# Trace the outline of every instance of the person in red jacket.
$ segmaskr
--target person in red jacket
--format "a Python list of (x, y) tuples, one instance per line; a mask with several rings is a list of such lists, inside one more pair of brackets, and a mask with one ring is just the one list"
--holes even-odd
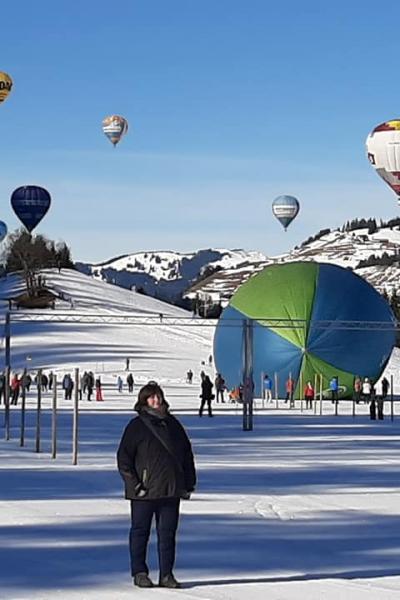
[(286, 404), (289, 399), (290, 403), (290, 407), (294, 407), (294, 395), (295, 383), (290, 374), (285, 384), (286, 386), (286, 397), (285, 402)]
[(311, 409), (315, 394), (314, 389), (311, 383), (311, 381), (308, 381), (305, 387), (304, 391), (304, 395), (306, 402), (306, 409), (309, 408)]
[(12, 379), (10, 384), (12, 395), (11, 400), (11, 404), (17, 405), (18, 400), (19, 396), (20, 386), (20, 381), (17, 373), (15, 373)]
[(96, 401), (103, 401), (102, 386), (100, 376), (98, 376), (95, 381), (96, 395)]

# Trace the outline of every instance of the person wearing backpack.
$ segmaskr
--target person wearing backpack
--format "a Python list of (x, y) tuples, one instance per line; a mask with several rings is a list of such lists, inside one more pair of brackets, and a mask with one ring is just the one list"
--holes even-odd
[(150, 382), (140, 390), (134, 409), (138, 412), (138, 416), (130, 421), (122, 436), (117, 454), (118, 469), (125, 484), (125, 496), (131, 503), (131, 519), (130, 542), (131, 571), (134, 585), (145, 588), (154, 587), (146, 561), (147, 547), (153, 516), (155, 516), (157, 533), (159, 564), (159, 586), (167, 588), (180, 588), (180, 584), (175, 578), (173, 571), (175, 560), (176, 534), (179, 517), (180, 499), (189, 499), (196, 486), (196, 475), (193, 455), (190, 441), (182, 425), (170, 412), (161, 387), (155, 382)]

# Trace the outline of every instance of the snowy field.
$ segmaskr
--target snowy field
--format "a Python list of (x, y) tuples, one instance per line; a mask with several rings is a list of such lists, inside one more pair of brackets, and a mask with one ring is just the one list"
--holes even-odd
[[(26, 447), (19, 448), (20, 405), (11, 409), (11, 440), (0, 442), (0, 598), (9, 600), (52, 599), (124, 600), (133, 597), (220, 600), (251, 598), (258, 600), (382, 600), (400, 598), (400, 452), (400, 402), (396, 403), (394, 421), (370, 422), (366, 405), (358, 405), (356, 418), (351, 417), (351, 403), (340, 403), (337, 417), (330, 402), (324, 404), (324, 416), (297, 408), (289, 410), (284, 403), (256, 409), (253, 432), (243, 432), (240, 409), (231, 404), (215, 405), (215, 418), (198, 418), (199, 372), (211, 350), (212, 330), (198, 326), (179, 330), (162, 324), (158, 327), (73, 323), (23, 323), (13, 328), (12, 359), (16, 369), (24, 368), (28, 352), (33, 367), (54, 368), (59, 375), (76, 366), (93, 370), (105, 381), (104, 403), (80, 402), (79, 464), (72, 467), (72, 402), (59, 398), (58, 455), (54, 461), (50, 455), (50, 394), (43, 394), (42, 453), (34, 453), (35, 398), (32, 392), (28, 396)], [(165, 389), (172, 411), (181, 419), (192, 439), (198, 471), (198, 488), (190, 501), (183, 502), (175, 573), (185, 586), (180, 590), (141, 590), (132, 586), (129, 570), (128, 543), (129, 503), (123, 499), (122, 482), (116, 470), (115, 454), (122, 431), (132, 415), (134, 396), (116, 391), (116, 375), (125, 376), (125, 356), (131, 356), (137, 391), (148, 378), (156, 378)], [(183, 315), (182, 311), (99, 282), (88, 283), (83, 275), (75, 274), (68, 279), (56, 276), (59, 285), (74, 297), (73, 311), (109, 310), (111, 315), (129, 310), (136, 313)], [(153, 535), (149, 551), (150, 574), (157, 580), (156, 546)], [(387, 373), (398, 375), (399, 358), (395, 354)], [(184, 382), (188, 367), (196, 373), (193, 386)]]

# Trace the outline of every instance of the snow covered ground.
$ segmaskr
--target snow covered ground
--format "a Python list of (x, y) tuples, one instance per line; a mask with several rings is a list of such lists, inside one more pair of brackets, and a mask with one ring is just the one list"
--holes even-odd
[[(95, 369), (105, 382), (104, 403), (81, 401), (79, 465), (71, 466), (71, 402), (59, 398), (58, 455), (54, 461), (50, 456), (50, 395), (43, 395), (42, 453), (34, 453), (35, 399), (33, 392), (28, 397), (26, 447), (18, 447), (20, 407), (11, 407), (11, 440), (0, 442), (0, 598), (9, 600), (52, 599), (124, 600), (136, 596), (147, 597), (216, 600), (242, 600), (244, 596), (258, 600), (362, 600), (398, 599), (400, 592), (400, 486), (400, 403), (396, 403), (396, 420), (370, 422), (365, 405), (358, 405), (356, 418), (351, 417), (351, 403), (340, 403), (337, 417), (330, 402), (324, 403), (324, 415), (273, 403), (264, 410), (258, 400), (253, 432), (243, 432), (240, 411), (234, 404), (215, 405), (215, 418), (197, 417), (199, 387), (198, 375), (204, 361), (210, 354), (212, 331), (202, 326), (178, 329), (165, 325), (145, 326), (52, 322), (14, 325), (12, 348), (13, 365), (19, 369), (26, 365), (26, 354), (31, 354), (32, 367), (55, 368), (60, 375), (75, 366)], [(183, 502), (178, 541), (176, 575), (184, 584), (183, 590), (140, 590), (131, 586), (128, 556), (129, 503), (123, 499), (122, 482), (116, 470), (115, 454), (123, 428), (132, 416), (133, 395), (116, 392), (116, 376), (125, 376), (125, 356), (130, 356), (137, 385), (155, 377), (164, 387), (173, 412), (181, 419), (192, 439), (198, 471), (198, 488), (190, 501)], [(125, 314), (128, 308), (138, 314), (155, 314), (179, 311), (151, 299), (91, 280), (80, 274), (61, 276), (57, 282), (75, 298), (71, 311), (93, 313), (93, 298), (99, 311)], [(153, 578), (157, 578), (155, 537), (151, 539), (149, 561)], [(196, 373), (194, 385), (185, 384), (184, 377), (188, 367)], [(387, 369), (397, 376), (399, 361), (397, 353)]]

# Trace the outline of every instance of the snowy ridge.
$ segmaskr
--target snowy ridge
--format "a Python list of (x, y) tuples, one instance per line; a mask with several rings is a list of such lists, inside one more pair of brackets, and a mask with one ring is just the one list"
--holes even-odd
[(390, 257), (400, 257), (400, 233), (399, 228), (382, 227), (370, 235), (367, 229), (358, 229), (354, 231), (332, 231), (309, 243), (303, 245), (286, 254), (257, 262), (252, 262), (237, 268), (226, 269), (213, 274), (208, 278), (195, 284), (187, 291), (186, 296), (193, 299), (196, 295), (203, 297), (209, 297), (226, 305), (238, 286), (269, 264), (297, 261), (312, 261), (335, 264), (353, 270), (368, 281), (381, 293), (385, 290), (389, 294), (399, 288), (400, 262), (390, 266), (380, 265), (360, 267), (360, 262), (370, 259), (373, 255), (378, 258), (386, 254)]
[(181, 300), (184, 293), (190, 286), (192, 282), (203, 276), (206, 269), (210, 271), (235, 268), (242, 264), (255, 264), (267, 258), (259, 252), (249, 252), (238, 249), (233, 250), (221, 249), (207, 249), (191, 253), (181, 253), (165, 251), (142, 252), (120, 257), (99, 264), (76, 263), (77, 268), (82, 272), (104, 281), (118, 285), (127, 289), (141, 289), (147, 294), (169, 301)]

